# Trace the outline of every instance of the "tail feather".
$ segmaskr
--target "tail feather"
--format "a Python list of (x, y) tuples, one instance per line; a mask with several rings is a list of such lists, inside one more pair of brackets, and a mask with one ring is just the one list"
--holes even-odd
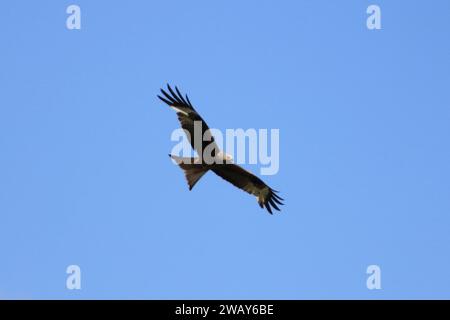
[(185, 175), (187, 182), (189, 186), (190, 191), (200, 179), (208, 170), (201, 164), (196, 162), (197, 158), (188, 158), (180, 157), (172, 155), (169, 155), (180, 167), (183, 171)]

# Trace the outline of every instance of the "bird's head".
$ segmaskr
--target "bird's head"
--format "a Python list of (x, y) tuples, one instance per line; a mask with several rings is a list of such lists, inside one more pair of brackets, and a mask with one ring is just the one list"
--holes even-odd
[(225, 153), (221, 151), (217, 154), (217, 158), (224, 163), (233, 163), (233, 157), (229, 154)]

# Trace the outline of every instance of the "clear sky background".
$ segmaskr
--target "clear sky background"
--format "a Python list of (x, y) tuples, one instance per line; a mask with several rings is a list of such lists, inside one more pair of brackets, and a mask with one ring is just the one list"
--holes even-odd
[[(7, 1), (0, 10), (0, 298), (200, 298), (369, 298), (450, 298), (450, 1), (251, 1)], [(259, 208), (254, 198), (209, 173), (189, 192), (182, 173), (167, 157), (175, 143), (169, 137), (178, 124), (174, 113), (155, 98), (159, 88), (168, 82), (180, 86), (212, 128), (280, 128), (280, 172), (263, 178), (287, 200), (282, 213), (272, 216)], [(381, 6), (383, 30), (367, 30), (366, 9), (371, 3)], [(66, 290), (66, 268), (73, 263), (82, 269), (82, 290)], [(81, 7), (81, 30), (66, 29), (66, 7), (74, 2)], [(366, 289), (366, 267), (372, 264), (380, 265), (382, 290)], [(258, 165), (246, 167), (258, 173)]]

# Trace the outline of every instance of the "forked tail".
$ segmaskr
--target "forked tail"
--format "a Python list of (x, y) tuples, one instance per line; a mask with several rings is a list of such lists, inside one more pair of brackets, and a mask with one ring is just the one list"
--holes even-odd
[(189, 190), (191, 190), (199, 180), (209, 169), (204, 167), (201, 163), (195, 161), (199, 158), (180, 157), (168, 154), (180, 167), (183, 171), (187, 180), (189, 186)]

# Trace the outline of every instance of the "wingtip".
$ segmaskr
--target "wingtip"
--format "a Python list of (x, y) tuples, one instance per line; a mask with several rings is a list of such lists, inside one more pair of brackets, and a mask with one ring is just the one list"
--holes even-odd
[(265, 207), (270, 214), (272, 215), (273, 214), (270, 206), (268, 203), (265, 203)]

